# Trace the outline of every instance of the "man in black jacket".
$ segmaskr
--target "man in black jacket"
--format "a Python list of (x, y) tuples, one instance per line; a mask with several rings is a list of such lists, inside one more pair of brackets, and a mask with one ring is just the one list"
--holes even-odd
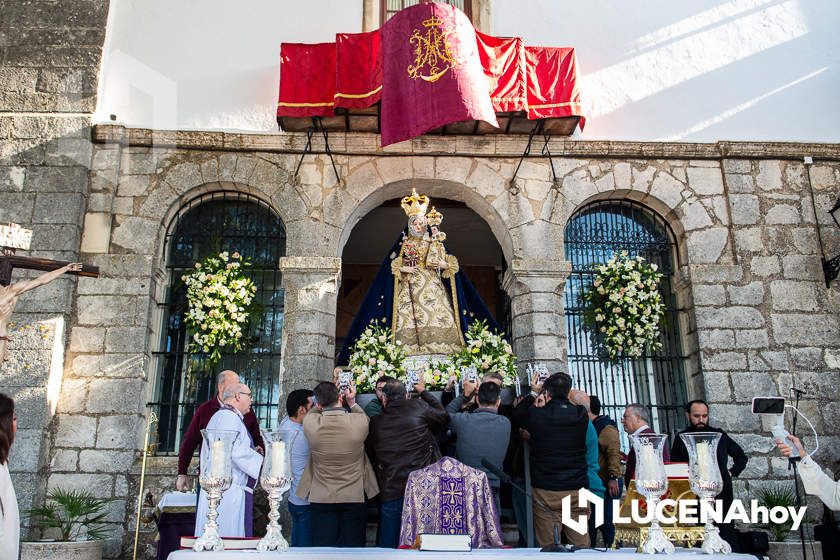
[(422, 379), (414, 387), (420, 398), (407, 398), (405, 384), (396, 380), (388, 381), (382, 389), (383, 412), (371, 419), (369, 434), (366, 446), (380, 485), (380, 520), (378, 546), (384, 548), (394, 548), (398, 545), (404, 493), (408, 476), (413, 471), (430, 465), (437, 461), (441, 456), (434, 433), (445, 428), (449, 421), (449, 416), (439, 401), (427, 391)]
[[(571, 378), (563, 372), (551, 376), (540, 386), (537, 381), (532, 384), (532, 391), (514, 410), (511, 418), (513, 426), (527, 431), (531, 447), (531, 458), (532, 490), (535, 497), (548, 505), (560, 518), (561, 512), (561, 501), (568, 495), (571, 499), (571, 515), (572, 519), (588, 518), (589, 507), (580, 507), (578, 492), (581, 488), (588, 488), (586, 453), (586, 438), (589, 420), (586, 408), (570, 403), (567, 397), (571, 388)], [(533, 510), (536, 539), (541, 547), (553, 543), (554, 517), (537, 504), (535, 499)], [(589, 534), (572, 531), (568, 526), (563, 526), (562, 530), (568, 542), (577, 546), (589, 546)]]
[[(723, 491), (718, 495), (718, 499), (722, 500), (726, 509), (731, 505), (733, 498), (732, 477), (737, 477), (745, 468), (747, 464), (747, 457), (743, 450), (724, 430), (709, 426), (709, 408), (707, 402), (697, 399), (686, 404), (685, 411), (689, 426), (678, 433), (674, 440), (671, 452), (671, 462), (689, 462), (688, 452), (679, 434), (702, 432), (717, 432), (722, 434), (717, 449), (717, 459), (723, 481)], [(729, 469), (728, 462), (730, 456), (733, 460), (733, 466)]]

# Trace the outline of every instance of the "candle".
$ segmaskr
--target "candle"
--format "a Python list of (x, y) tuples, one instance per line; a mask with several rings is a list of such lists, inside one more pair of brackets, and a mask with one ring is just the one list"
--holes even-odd
[(217, 440), (212, 442), (210, 453), (211, 466), (210, 471), (210, 476), (213, 478), (223, 478), (224, 475), (226, 459), (225, 454), (224, 442), (220, 440)]
[(286, 471), (285, 450), (285, 441), (277, 441), (271, 443), (271, 465), (269, 473), (270, 477), (284, 477), (288, 475)]
[(711, 480), (711, 456), (708, 442), (698, 442), (696, 445), (698, 476), (699, 480), (707, 481)]
[(636, 478), (643, 480), (657, 480), (656, 470), (656, 458), (654, 450), (651, 445), (642, 445), (639, 464), (640, 471)]

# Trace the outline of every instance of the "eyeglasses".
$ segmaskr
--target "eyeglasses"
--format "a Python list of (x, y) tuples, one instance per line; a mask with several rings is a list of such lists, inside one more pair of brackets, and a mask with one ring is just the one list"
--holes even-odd
[(249, 397), (249, 398), (253, 398), (251, 392), (240, 392), (237, 394), (241, 395), (245, 395)]

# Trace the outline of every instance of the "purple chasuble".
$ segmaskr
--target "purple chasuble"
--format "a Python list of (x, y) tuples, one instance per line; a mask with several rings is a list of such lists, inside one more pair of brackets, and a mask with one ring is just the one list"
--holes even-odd
[(418, 535), (422, 533), (451, 534), (470, 534), (472, 548), (499, 548), (503, 546), (499, 515), (485, 472), (467, 466), (450, 457), (445, 457), (425, 468), (413, 471), (408, 478), (405, 494), (399, 542), (400, 546), (414, 546)]

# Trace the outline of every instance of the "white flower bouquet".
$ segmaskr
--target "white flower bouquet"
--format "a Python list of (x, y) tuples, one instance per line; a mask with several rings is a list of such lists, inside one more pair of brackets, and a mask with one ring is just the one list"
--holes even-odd
[(516, 359), (511, 346), (500, 333), (492, 333), (483, 319), (472, 323), (469, 327), (465, 336), (465, 347), (457, 354), (453, 356), (453, 362), (458, 370), (471, 366), (476, 368), (480, 378), (491, 372), (499, 372), (503, 377), (503, 386), (512, 386), (517, 383)]
[(405, 382), (406, 371), (404, 364), (405, 350), (400, 341), (394, 342), (391, 328), (384, 326), (378, 326), (372, 321), (355, 342), (351, 350), (349, 366), (353, 374), (356, 388), (359, 393), (370, 393), (374, 392), (376, 380), (383, 375), (388, 375)]
[(450, 377), (457, 374), (457, 369), (452, 360), (431, 360), (427, 363), (423, 373), (427, 390), (443, 390), (447, 384)]
[(226, 251), (215, 256), (211, 256), (195, 264), (195, 268), (181, 277), (187, 288), (188, 309), (185, 319), (188, 332), (191, 336), (191, 343), (201, 348), (203, 352), (208, 353), (211, 365), (217, 363), (221, 357), (221, 350), (228, 349), (236, 353), (244, 348), (250, 317), (256, 307), (255, 296), (257, 288), (253, 281), (247, 276), (246, 271), (251, 265), (237, 253), (230, 254)]
[(611, 258), (606, 264), (598, 265), (592, 285), (582, 296), (585, 305), (583, 318), (585, 327), (590, 330), (590, 338), (597, 353), (612, 362), (616, 362), (623, 358), (637, 358), (642, 356), (648, 347), (652, 352), (661, 349), (660, 326), (663, 320), (665, 309), (659, 289), (659, 282), (662, 277), (656, 264), (650, 264), (640, 256), (631, 259), (625, 250)]

